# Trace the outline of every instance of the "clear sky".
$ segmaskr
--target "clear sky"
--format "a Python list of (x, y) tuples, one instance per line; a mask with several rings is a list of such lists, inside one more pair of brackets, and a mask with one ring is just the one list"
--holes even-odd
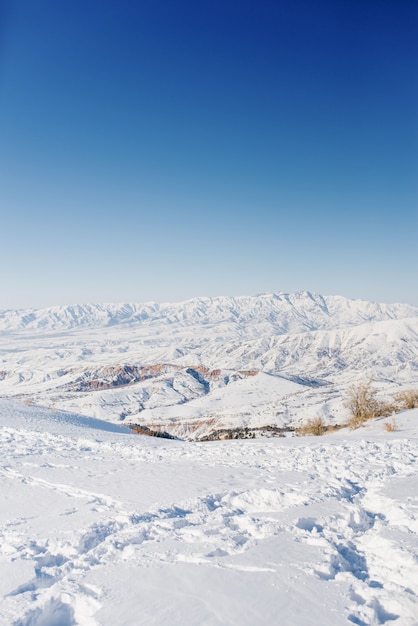
[(0, 309), (102, 301), (179, 300), (201, 295), (247, 295), (270, 291), (309, 291), (389, 302), (400, 301), (418, 304), (417, 176), (418, 154), (418, 2), (409, 0), (0, 0)]

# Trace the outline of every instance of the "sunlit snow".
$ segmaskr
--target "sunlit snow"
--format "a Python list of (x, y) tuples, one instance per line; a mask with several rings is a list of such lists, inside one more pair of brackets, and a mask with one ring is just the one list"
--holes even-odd
[[(391, 398), (401, 389), (418, 388), (418, 308), (407, 305), (386, 305), (303, 293), (234, 298), (202, 298), (175, 304), (84, 305), (40, 310), (0, 312), (0, 490), (0, 626), (298, 626), (381, 625), (417, 626), (418, 622), (418, 408), (398, 413), (394, 433), (383, 428), (392, 417), (375, 419), (354, 432), (344, 428), (322, 437), (292, 437), (292, 428), (316, 416), (328, 424), (344, 424), (349, 414), (343, 400), (350, 385), (373, 378), (379, 399)], [(203, 442), (198, 440), (222, 428), (252, 428), (255, 439)], [(130, 422), (166, 431), (182, 439), (161, 439), (132, 434)]]
[(26, 406), (13, 400), (1, 400), (0, 405), (2, 463), (0, 469), (2, 503), (0, 522), (0, 623), (5, 626), (92, 626), (116, 624), (121, 626), (205, 624), (210, 625), (327, 625), (396, 623), (405, 626), (418, 623), (418, 495), (416, 490), (418, 467), (418, 409), (398, 415), (399, 431), (390, 434), (384, 431), (382, 419), (354, 433), (344, 431), (322, 438), (298, 438), (200, 443), (161, 440), (128, 434), (123, 430), (72, 415)]

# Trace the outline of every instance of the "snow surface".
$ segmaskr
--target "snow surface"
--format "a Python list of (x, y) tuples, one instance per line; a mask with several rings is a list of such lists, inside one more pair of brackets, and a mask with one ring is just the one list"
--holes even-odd
[(407, 626), (418, 625), (418, 409), (398, 415), (398, 431), (386, 433), (381, 419), (355, 432), (343, 431), (319, 438), (291, 438), (200, 443), (157, 439), (127, 434), (127, 430), (72, 414), (29, 406), (15, 400), (0, 401), (1, 479), (2, 505), (0, 511), (0, 625), (5, 626), (166, 626), (203, 625), (207, 626), (318, 625), (322, 626), (395, 624)]

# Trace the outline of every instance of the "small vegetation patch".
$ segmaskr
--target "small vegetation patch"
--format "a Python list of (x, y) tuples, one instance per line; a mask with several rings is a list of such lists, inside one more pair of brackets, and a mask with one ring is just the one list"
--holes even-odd
[(152, 430), (145, 426), (137, 424), (128, 424), (127, 426), (136, 434), (146, 435), (147, 436), (163, 438), (167, 439), (171, 439), (173, 440), (177, 438), (164, 431), (160, 431)]
[(348, 391), (345, 405), (349, 410), (351, 416), (348, 425), (351, 429), (355, 429), (363, 425), (366, 421), (374, 418), (379, 415), (379, 404), (376, 398), (377, 390), (371, 386), (374, 379), (370, 379), (366, 382), (351, 386)]
[(409, 390), (405, 390), (400, 392), (396, 394), (396, 400), (400, 409), (411, 410), (409, 409), (418, 408), (418, 389), (411, 389)]
[(316, 418), (312, 418), (307, 420), (297, 431), (299, 435), (304, 436), (320, 436), (324, 435), (327, 430), (327, 428), (322, 418), (317, 416)]
[(196, 440), (199, 441), (212, 441), (238, 439), (252, 439), (262, 437), (270, 437), (268, 438), (278, 437), (282, 438), (285, 437), (286, 433), (293, 434), (295, 433), (297, 429), (290, 427), (281, 427), (273, 425), (268, 425), (264, 426), (250, 428), (246, 427), (242, 428), (220, 429), (214, 430), (208, 434)]
[(395, 418), (393, 416), (389, 421), (385, 422), (384, 427), (385, 431), (390, 433), (391, 432), (398, 430), (398, 425)]
[(319, 417), (308, 419), (304, 424), (295, 430), (295, 434), (299, 436), (321, 436), (325, 434), (329, 434), (337, 431), (348, 425), (346, 424), (325, 424), (324, 419)]
[(253, 432), (258, 433), (263, 437), (280, 437), (282, 438), (286, 436), (286, 434), (294, 434), (296, 430), (294, 427), (281, 427), (274, 425), (265, 425), (267, 426), (257, 427), (253, 428)]
[(240, 439), (255, 439), (255, 433), (251, 431), (246, 427), (244, 428), (222, 429), (216, 430), (203, 437), (198, 440), (202, 442), (207, 441), (223, 440)]

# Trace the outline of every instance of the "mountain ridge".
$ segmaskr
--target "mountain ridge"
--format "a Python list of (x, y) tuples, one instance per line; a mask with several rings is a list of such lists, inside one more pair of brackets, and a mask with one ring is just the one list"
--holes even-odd
[(256, 317), (267, 318), (279, 334), (289, 330), (285, 323), (293, 316), (293, 328), (296, 317), (308, 331), (327, 327), (327, 321), (334, 322), (333, 327), (343, 324), (354, 325), (371, 320), (394, 319), (418, 316), (418, 306), (401, 303), (387, 304), (346, 298), (342, 296), (325, 296), (307, 291), (293, 293), (279, 292), (261, 294), (254, 296), (235, 296), (199, 297), (179, 302), (109, 303), (65, 305), (35, 309), (8, 309), (0, 311), (0, 331), (41, 329), (45, 330), (68, 329), (87, 326), (106, 327), (110, 326), (160, 322), (164, 319), (166, 323), (201, 324), (241, 320), (247, 322)]

